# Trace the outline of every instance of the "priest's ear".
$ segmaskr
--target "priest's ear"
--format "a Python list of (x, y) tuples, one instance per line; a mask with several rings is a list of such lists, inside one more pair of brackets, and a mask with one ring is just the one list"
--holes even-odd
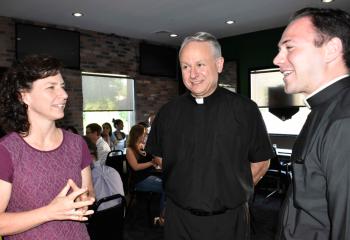
[(224, 58), (222, 57), (220, 57), (216, 59), (216, 66), (218, 73), (221, 73), (223, 69), (224, 62)]

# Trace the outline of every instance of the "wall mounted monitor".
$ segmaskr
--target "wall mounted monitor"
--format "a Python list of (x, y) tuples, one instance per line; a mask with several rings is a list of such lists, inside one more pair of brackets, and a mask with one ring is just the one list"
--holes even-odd
[(23, 59), (26, 55), (37, 54), (42, 54), (49, 55), (56, 58), (60, 60), (65, 68), (80, 69), (80, 33), (76, 31), (63, 30), (55, 28), (44, 27), (35, 25), (18, 23), (16, 25), (16, 56), (17, 60)]
[(169, 46), (157, 45), (144, 42), (141, 42), (139, 47), (140, 53), (139, 51), (140, 58), (139, 73), (143, 75), (160, 76), (174, 78), (176, 78), (177, 74), (177, 58), (178, 53), (177, 49)]
[(301, 94), (285, 94), (284, 87), (283, 76), (277, 68), (267, 68), (263, 69), (255, 69), (250, 71), (250, 77), (251, 99), (257, 103), (267, 128), (269, 134), (292, 135), (298, 135), (310, 111), (304, 104), (304, 96)]

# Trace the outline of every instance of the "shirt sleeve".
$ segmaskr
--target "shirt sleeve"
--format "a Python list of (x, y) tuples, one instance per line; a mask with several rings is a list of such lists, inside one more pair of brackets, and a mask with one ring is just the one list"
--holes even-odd
[(8, 151), (3, 145), (0, 145), (0, 179), (12, 183), (13, 181), (13, 165), (10, 153)]
[(92, 163), (92, 159), (90, 153), (90, 152), (86, 143), (82, 138), (82, 158), (81, 169), (83, 169), (88, 166)]
[(326, 193), (326, 197), (328, 204), (329, 217), (332, 228), (330, 239), (350, 239), (350, 190), (350, 149), (349, 145), (350, 139), (350, 118), (338, 120), (334, 123), (332, 125), (327, 132), (323, 144), (320, 145), (321, 157), (321, 164), (324, 168), (323, 170), (325, 173), (327, 185)]
[(252, 131), (250, 148), (249, 155), (249, 161), (254, 163), (264, 161), (272, 158), (274, 155), (270, 140), (267, 132), (266, 127), (260, 112), (256, 105), (255, 106), (253, 112), (253, 116), (251, 116), (252, 122)]
[(101, 163), (101, 164), (105, 164), (107, 159), (107, 157), (109, 153), (111, 150), (108, 144), (100, 137), (97, 149), (98, 161), (102, 162)]
[(158, 113), (154, 120), (151, 127), (151, 130), (148, 136), (146, 145), (145, 150), (146, 152), (151, 154), (155, 156), (162, 157), (161, 144), (161, 122), (159, 118), (159, 114)]

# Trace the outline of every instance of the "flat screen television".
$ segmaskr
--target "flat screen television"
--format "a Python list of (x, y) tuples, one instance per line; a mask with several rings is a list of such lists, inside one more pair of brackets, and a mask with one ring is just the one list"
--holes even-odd
[(177, 56), (178, 52), (176, 48), (168, 46), (157, 45), (144, 42), (141, 42), (139, 48), (140, 63), (139, 66), (139, 73), (143, 75), (160, 76), (168, 77), (172, 78), (176, 78), (177, 74)]
[(278, 130), (286, 131), (286, 127), (292, 129), (291, 132), (298, 134), (305, 120), (304, 117), (308, 115), (308, 110), (305, 106), (304, 101), (304, 96), (301, 94), (285, 94), (284, 87), (283, 77), (278, 68), (266, 68), (264, 69), (250, 70), (250, 79), (251, 99), (256, 102), (261, 111), (269, 132), (274, 127), (273, 133), (279, 133), (275, 131), (278, 127), (280, 125), (268, 116), (266, 110), (283, 121), (293, 118), (291, 126), (284, 125)]
[(23, 59), (26, 55), (35, 54), (44, 54), (49, 55), (56, 58), (60, 60), (65, 68), (80, 69), (80, 33), (76, 31), (63, 30), (59, 29), (39, 26), (29, 24), (17, 23), (16, 26), (16, 56), (17, 60)]

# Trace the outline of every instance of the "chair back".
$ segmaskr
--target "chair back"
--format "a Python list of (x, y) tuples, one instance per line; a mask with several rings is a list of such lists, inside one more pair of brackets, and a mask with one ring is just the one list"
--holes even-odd
[(122, 180), (125, 192), (127, 192), (127, 188), (128, 178), (129, 173), (127, 168), (127, 164), (126, 157), (121, 150), (113, 150), (109, 152), (106, 159), (106, 165), (111, 167), (118, 171), (119, 174)]
[[(95, 240), (114, 239), (116, 240), (123, 239), (124, 220), (126, 208), (125, 197), (119, 194), (114, 194), (116, 195), (109, 196), (101, 199), (93, 204), (92, 208), (95, 212), (89, 219), (87, 227), (91, 240)], [(120, 204), (100, 211), (97, 211), (98, 208), (102, 203), (110, 201), (115, 199), (121, 199)]]
[(125, 159), (125, 155), (124, 157), (123, 151), (119, 150), (111, 150), (108, 154), (106, 160), (106, 165), (112, 167), (118, 171), (118, 172), (122, 177), (123, 171), (123, 162)]

